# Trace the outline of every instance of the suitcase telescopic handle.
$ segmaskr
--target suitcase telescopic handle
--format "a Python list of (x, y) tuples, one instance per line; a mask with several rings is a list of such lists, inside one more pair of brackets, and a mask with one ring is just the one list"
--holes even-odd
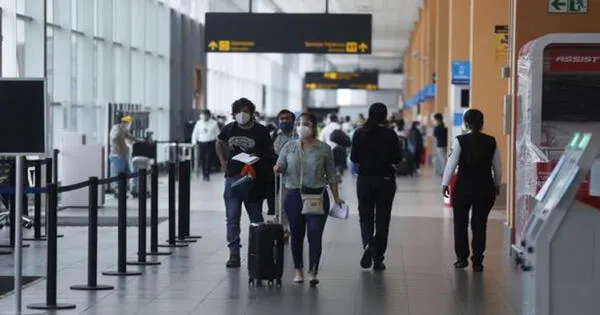
[(276, 219), (277, 223), (282, 224), (283, 206), (283, 174), (281, 173), (277, 173), (276, 171), (275, 176), (275, 193), (276, 205), (277, 209), (276, 210), (276, 214), (277, 218)]

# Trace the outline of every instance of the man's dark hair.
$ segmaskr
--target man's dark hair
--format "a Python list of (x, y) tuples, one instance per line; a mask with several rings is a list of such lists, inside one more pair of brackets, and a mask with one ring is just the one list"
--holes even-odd
[(434, 114), (434, 119), (439, 122), (442, 122), (443, 120), (443, 115), (441, 113), (438, 113)]
[(338, 118), (337, 115), (333, 114), (331, 116), (330, 114), (329, 120), (332, 122), (338, 122)]
[(235, 101), (234, 101), (232, 105), (231, 104), (232, 113), (235, 114), (241, 112), (243, 108), (245, 108), (249, 109), (251, 114), (254, 114), (256, 111), (256, 107), (251, 101), (246, 98), (241, 98)]
[(345, 116), (345, 122), (351, 122), (351, 117), (349, 116)]
[(289, 111), (291, 110), (283, 109), (276, 115), (277, 121), (280, 117), (280, 116), (288, 114), (291, 115), (292, 119), (292, 121), (294, 121), (296, 120), (296, 116), (293, 112)]
[(209, 109), (203, 109), (201, 112), (201, 113), (206, 115), (209, 116), (211, 115), (211, 113)]

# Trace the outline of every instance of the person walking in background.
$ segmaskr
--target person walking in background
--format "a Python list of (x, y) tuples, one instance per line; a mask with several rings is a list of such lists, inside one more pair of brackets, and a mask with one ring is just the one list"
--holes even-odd
[(342, 125), (342, 129), (347, 135), (351, 137), (353, 133), (354, 129), (354, 127), (352, 123), (351, 118), (350, 116), (346, 116)]
[(342, 128), (341, 124), (339, 122), (337, 115), (332, 114), (329, 118), (329, 122), (327, 124), (321, 131), (319, 138), (320, 141), (323, 142), (327, 143), (331, 148), (335, 148), (335, 143), (331, 141), (331, 134), (336, 130), (341, 130)]
[[(139, 139), (131, 134), (130, 127), (133, 120), (133, 117), (129, 115), (123, 115), (119, 120), (119, 122), (112, 127), (110, 131), (110, 158), (109, 156), (111, 176), (115, 176), (121, 173), (131, 173), (130, 163), (130, 149), (127, 142), (140, 142), (144, 139)], [(111, 184), (113, 192), (117, 195), (117, 183), (113, 183)]]
[(327, 144), (316, 139), (316, 132), (317, 120), (313, 113), (304, 113), (299, 116), (297, 124), (297, 130), (300, 140), (287, 142), (281, 150), (274, 170), (283, 174), (284, 185), (287, 190), (284, 206), (290, 224), (291, 236), (291, 249), (296, 271), (293, 281), (298, 284), (304, 281), (304, 272), (303, 248), (305, 233), (308, 237), (309, 249), (309, 280), (312, 287), (316, 286), (319, 282), (317, 277), (322, 249), (322, 237), (330, 205), (327, 188), (329, 184), (335, 204), (341, 204), (345, 202), (339, 198), (338, 183), (339, 179), (335, 171), (332, 150)]
[(410, 130), (409, 129), (408, 141), (409, 149), (412, 154), (412, 158), (414, 165), (414, 169), (419, 175), (420, 170), (421, 158), (424, 148), (424, 144), (423, 135), (420, 129), (420, 124), (418, 121), (414, 121)]
[[(236, 120), (223, 128), (217, 139), (216, 146), (217, 155), (225, 173), (225, 185), (223, 197), (225, 202), (227, 229), (227, 240), (230, 253), (229, 259), (226, 263), (227, 268), (239, 268), (241, 264), (240, 249), (241, 245), (240, 234), (241, 206), (243, 202), (249, 218), (252, 223), (263, 223), (262, 208), (263, 201), (266, 197), (266, 186), (268, 182), (269, 173), (267, 161), (272, 160), (274, 154), (272, 141), (267, 128), (255, 121), (255, 105), (249, 100), (244, 97), (235, 101), (232, 105), (232, 115)], [(259, 162), (249, 165), (232, 158), (241, 153), (246, 153), (260, 158)], [(254, 179), (249, 182), (234, 187), (232, 184), (238, 181), (249, 170), (250, 174), (255, 173)]]
[(471, 219), (472, 241), (472, 256), (473, 270), (477, 272), (483, 271), (483, 262), (486, 243), (487, 223), (489, 214), (499, 193), (499, 188), (502, 174), (499, 151), (494, 137), (482, 133), (484, 118), (482, 111), (471, 109), (464, 114), (464, 126), (468, 133), (456, 137), (453, 142), (450, 157), (445, 169), (442, 185), (443, 195), (448, 198), (449, 192), (448, 185), (457, 166), (458, 170), (451, 198), (453, 207), (455, 252), (457, 257), (454, 267), (460, 269), (468, 267), (469, 247), (468, 235), (469, 213), (472, 209)]
[(374, 103), (369, 110), (369, 116), (365, 126), (355, 132), (352, 142), (351, 160), (359, 165), (358, 170), (357, 191), (361, 233), (364, 251), (360, 263), (362, 268), (370, 268), (372, 265), (374, 270), (385, 270), (384, 257), (387, 247), (392, 206), (396, 190), (395, 174), (394, 165), (400, 163), (402, 157), (400, 143), (397, 135), (392, 129), (388, 128), (386, 123), (387, 113), (387, 107), (381, 103)]
[(209, 181), (214, 159), (215, 151), (215, 143), (220, 131), (217, 121), (212, 119), (210, 111), (207, 109), (203, 109), (200, 115), (200, 119), (195, 124), (192, 134), (192, 144), (198, 145), (198, 163), (201, 167), (204, 181)]
[(448, 133), (448, 129), (445, 125), (443, 119), (443, 115), (440, 113), (436, 113), (434, 116), (434, 121), (435, 125), (433, 134), (434, 134), (436, 149), (436, 156), (435, 171), (437, 175), (442, 176), (445, 168), (447, 153)]

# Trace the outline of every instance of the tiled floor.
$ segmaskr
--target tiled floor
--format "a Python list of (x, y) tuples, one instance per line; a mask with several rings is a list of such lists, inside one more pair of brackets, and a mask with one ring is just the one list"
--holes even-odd
[[(326, 227), (320, 286), (316, 289), (292, 283), (291, 256), (286, 248), (286, 269), (283, 288), (253, 288), (248, 286), (246, 267), (239, 270), (225, 270), (224, 265), (228, 252), (225, 245), (224, 213), (221, 196), (222, 179), (215, 177), (211, 183), (194, 182), (192, 201), (192, 234), (203, 234), (203, 239), (187, 248), (176, 249), (174, 255), (158, 257), (162, 265), (140, 268), (145, 274), (139, 277), (119, 278), (98, 276), (99, 283), (115, 285), (116, 290), (93, 293), (69, 290), (69, 286), (85, 282), (86, 254), (86, 228), (78, 227), (59, 228), (65, 237), (59, 240), (59, 302), (77, 303), (77, 310), (60, 311), (55, 314), (262, 314), (318, 314), (463, 315), (510, 315), (518, 313), (520, 301), (520, 287), (519, 276), (502, 253), (502, 212), (494, 214), (489, 226), (489, 240), (485, 273), (475, 274), (469, 270), (455, 271), (452, 267), (453, 255), (451, 212), (441, 208), (439, 181), (427, 175), (413, 179), (399, 179), (387, 259), (388, 270), (380, 273), (360, 269), (358, 262), (360, 257), (360, 240), (353, 179), (347, 177), (343, 184), (343, 198), (355, 209), (349, 221), (329, 220)], [(100, 228), (99, 271), (116, 269), (116, 228)], [(34, 243), (32, 247), (24, 250), (24, 275), (43, 275), (45, 271), (45, 243)], [(45, 280), (24, 290), (24, 304), (44, 301)], [(12, 256), (0, 256), (0, 274), (12, 275)], [(136, 254), (136, 229), (131, 227), (128, 231), (129, 246), (128, 251), (131, 258)], [(12, 309), (13, 295), (0, 299), (0, 313)], [(161, 216), (165, 211), (166, 197), (161, 195)], [(163, 241), (166, 232), (166, 223), (160, 226)], [(243, 230), (243, 240), (247, 235), (247, 229)], [(245, 217), (243, 227), (248, 225)]]

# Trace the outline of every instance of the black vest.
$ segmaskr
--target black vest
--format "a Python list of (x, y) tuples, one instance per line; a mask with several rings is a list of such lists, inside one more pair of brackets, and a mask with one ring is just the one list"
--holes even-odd
[(494, 184), (492, 173), (493, 160), (497, 146), (495, 138), (491, 136), (482, 133), (476, 134), (470, 133), (457, 137), (461, 148), (458, 166), (457, 181), (464, 185), (472, 186)]

